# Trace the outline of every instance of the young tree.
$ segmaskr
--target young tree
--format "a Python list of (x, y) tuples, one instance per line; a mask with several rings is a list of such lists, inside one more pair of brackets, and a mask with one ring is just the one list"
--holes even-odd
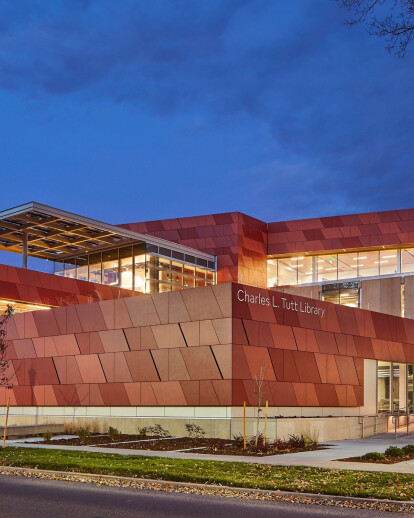
[(257, 418), (256, 429), (255, 446), (258, 447), (259, 435), (260, 415), (262, 411), (261, 407), (264, 397), (265, 392), (264, 387), (265, 369), (263, 364), (261, 364), (259, 373), (255, 375), (255, 381), (256, 385), (255, 388), (255, 392), (257, 403)]
[(6, 339), (6, 326), (10, 318), (14, 313), (13, 307), (11, 305), (7, 305), (7, 308), (3, 314), (0, 318), (0, 385), (9, 389), (12, 388), (14, 375), (10, 373), (11, 360), (7, 358), (7, 353), (8, 345)]
[(351, 17), (345, 22), (351, 26), (361, 23), (366, 23), (369, 28), (369, 33), (384, 38), (386, 42), (386, 47), (389, 51), (394, 50), (398, 57), (404, 57), (408, 46), (414, 34), (414, 0), (336, 0), (339, 5), (344, 8), (350, 13)]

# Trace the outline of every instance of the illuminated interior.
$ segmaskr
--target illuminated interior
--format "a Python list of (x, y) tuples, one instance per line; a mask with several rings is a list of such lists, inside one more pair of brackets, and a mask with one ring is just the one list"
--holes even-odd
[(37, 305), (18, 301), (5, 300), (1, 299), (0, 302), (0, 314), (3, 314), (7, 309), (7, 305), (11, 305), (14, 313), (20, 313), (32, 311), (43, 310), (51, 309), (52, 306), (41, 305)]
[(215, 263), (201, 258), (145, 243), (140, 243), (135, 245), (69, 258), (64, 261), (55, 263), (55, 274), (62, 276), (129, 289), (145, 293), (154, 293), (213, 285), (216, 281)]
[(414, 272), (414, 247), (404, 249), (393, 249), (333, 254), (323, 254), (315, 256), (296, 256), (268, 259), (268, 287), (291, 285), (298, 285), (365, 278)]

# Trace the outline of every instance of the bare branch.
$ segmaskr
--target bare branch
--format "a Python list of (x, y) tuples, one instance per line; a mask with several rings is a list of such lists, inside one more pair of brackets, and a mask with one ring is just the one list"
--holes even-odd
[(344, 23), (351, 26), (361, 23), (366, 23), (370, 34), (384, 38), (386, 45), (388, 51), (394, 50), (398, 57), (404, 57), (414, 34), (414, 0), (336, 0), (339, 5), (351, 14), (351, 18)]
[(15, 375), (14, 370), (11, 374), (12, 363), (7, 354), (8, 347), (8, 343), (6, 339), (6, 327), (8, 322), (10, 318), (14, 313), (13, 307), (11, 305), (7, 305), (7, 308), (4, 313), (0, 318), (0, 386), (8, 388), (12, 388)]

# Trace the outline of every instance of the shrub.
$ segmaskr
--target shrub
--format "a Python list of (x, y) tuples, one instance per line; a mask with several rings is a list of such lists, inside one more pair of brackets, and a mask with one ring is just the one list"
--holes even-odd
[(52, 433), (48, 431), (47, 431), (43, 433), (42, 437), (44, 440), (45, 441), (50, 441), (52, 437)]
[(400, 448), (395, 446), (389, 446), (385, 451), (385, 455), (389, 457), (398, 458), (404, 457), (405, 455), (404, 451)]
[(97, 420), (94, 420), (91, 425), (91, 430), (93, 434), (98, 434), (100, 430), (100, 428), (99, 424)]
[(385, 455), (381, 453), (377, 452), (370, 452), (361, 456), (362, 459), (367, 460), (381, 461), (386, 459)]
[(75, 427), (74, 423), (70, 423), (66, 422), (64, 424), (64, 433), (68, 435), (74, 435), (76, 431), (76, 427)]
[(148, 435), (148, 428), (146, 427), (138, 427), (138, 431), (137, 432), (139, 437), (146, 438)]
[(188, 434), (190, 438), (198, 438), (200, 439), (204, 437), (206, 433), (202, 427), (195, 424), (186, 423), (185, 426), (187, 430)]
[(407, 445), (403, 447), (402, 448), (403, 451), (405, 455), (413, 455), (414, 453), (414, 444), (410, 444), (412, 445)]
[(170, 432), (166, 429), (164, 429), (161, 425), (157, 424), (147, 428), (146, 431), (147, 436), (154, 436), (163, 438), (170, 437), (172, 437), (171, 436)]
[(88, 443), (89, 441), (90, 436), (90, 432), (88, 428), (84, 427), (79, 427), (77, 430), (77, 434), (81, 443)]
[(119, 430), (111, 426), (109, 426), (108, 429), (108, 435), (112, 441), (113, 441), (117, 440), (120, 436), (121, 434)]

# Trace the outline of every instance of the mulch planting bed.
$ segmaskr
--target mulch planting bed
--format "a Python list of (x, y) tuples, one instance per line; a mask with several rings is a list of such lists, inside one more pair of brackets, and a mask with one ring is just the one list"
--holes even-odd
[(243, 449), (243, 445), (239, 441), (220, 439), (190, 438), (191, 437), (171, 438), (144, 437), (137, 435), (124, 435), (120, 434), (116, 439), (112, 439), (107, 435), (91, 436), (86, 441), (82, 441), (78, 438), (42, 441), (41, 444), (80, 446), (98, 446), (108, 448), (116, 448), (140, 450), (165, 451), (172, 451), (183, 450), (193, 453), (225, 455), (239, 455), (258, 456), (275, 455), (289, 453), (293, 453), (318, 449), (318, 445), (311, 445), (299, 448), (279, 449), (271, 444), (257, 448), (253, 445), (248, 444), (246, 450)]
[(410, 454), (412, 455), (407, 455), (403, 457), (394, 457), (386, 456), (385, 459), (366, 459), (362, 457), (353, 457), (342, 459), (338, 459), (338, 461), (351, 462), (371, 463), (376, 464), (393, 464), (406, 461), (414, 460), (414, 454)]

